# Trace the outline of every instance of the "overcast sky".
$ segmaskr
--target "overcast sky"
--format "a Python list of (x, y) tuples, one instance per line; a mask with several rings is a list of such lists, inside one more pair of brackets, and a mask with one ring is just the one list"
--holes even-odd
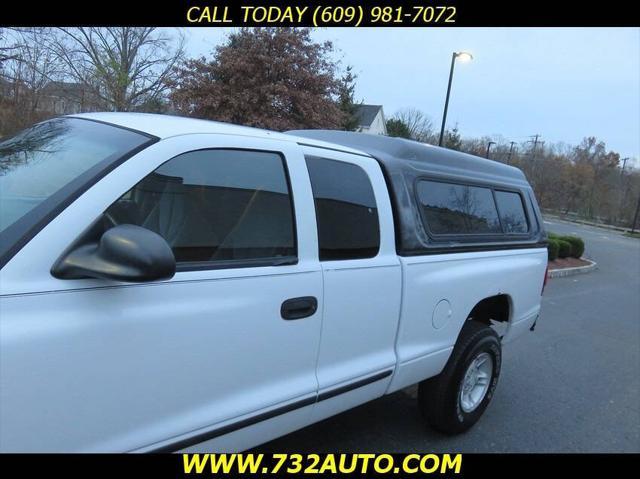
[[(577, 144), (583, 137), (593, 135), (606, 142), (607, 146), (625, 156), (640, 158), (640, 29), (636, 28), (379, 28), (329, 28), (316, 30), (313, 37), (317, 40), (332, 40), (344, 65), (352, 65), (358, 74), (356, 97), (368, 103), (383, 105), (387, 118), (402, 107), (416, 107), (428, 114), (438, 128), (440, 124), (452, 51), (470, 51), (474, 56), (473, 62), (456, 64), (447, 124), (452, 127), (456, 122), (463, 136), (501, 135), (508, 141), (526, 141), (530, 135), (541, 134), (544, 141)], [(195, 56), (206, 54), (228, 34), (229, 30), (220, 28), (191, 28), (187, 30), (188, 54)]]

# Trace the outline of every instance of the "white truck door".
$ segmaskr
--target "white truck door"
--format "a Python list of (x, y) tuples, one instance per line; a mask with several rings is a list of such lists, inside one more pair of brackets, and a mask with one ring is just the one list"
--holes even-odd
[[(223, 135), (193, 135), (165, 139), (136, 155), (98, 182), (38, 233), (2, 270), (2, 324), (0, 339), (0, 448), (4, 451), (138, 451), (177, 449), (209, 439), (227, 448), (246, 448), (308, 424), (317, 392), (316, 369), (323, 303), (321, 270), (318, 261), (312, 198), (301, 148), (290, 142)], [(103, 212), (111, 223), (134, 223), (153, 230), (167, 239), (178, 261), (178, 271), (171, 280), (137, 285), (91, 279), (61, 280), (51, 277), (50, 268), (60, 254)]]
[(322, 418), (383, 394), (389, 382), (396, 361), (394, 347), (399, 318), (401, 289), (401, 269), (395, 250), (394, 229), (390, 202), (381, 169), (374, 159), (335, 151), (306, 147), (305, 155), (314, 197), (319, 246), (319, 257), (323, 272), (324, 292), (323, 324), (318, 365), (319, 400), (314, 411), (314, 419)]

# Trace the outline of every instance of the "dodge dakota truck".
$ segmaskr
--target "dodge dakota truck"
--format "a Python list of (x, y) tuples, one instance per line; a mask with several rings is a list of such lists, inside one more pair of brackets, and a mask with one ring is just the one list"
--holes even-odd
[(382, 396), (419, 383), (418, 408), (426, 424), (447, 434), (461, 433), (476, 423), (492, 399), (500, 375), (502, 345), (532, 328), (538, 318), (547, 265), (546, 236), (533, 192), (521, 170), (504, 164), (408, 140), (348, 132), (313, 130), (279, 133), (195, 119), (131, 113), (92, 113), (54, 119), (38, 124), (0, 143), (0, 451), (229, 451), (250, 448)]

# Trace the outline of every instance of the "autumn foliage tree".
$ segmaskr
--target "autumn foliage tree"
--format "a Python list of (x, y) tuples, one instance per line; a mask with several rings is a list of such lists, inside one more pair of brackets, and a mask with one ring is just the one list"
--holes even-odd
[(307, 128), (326, 128), (339, 129), (348, 123), (347, 112), (341, 106), (340, 96), (344, 101), (345, 87), (344, 79), (340, 74), (337, 62), (331, 59), (333, 48), (331, 42), (316, 43), (312, 39), (308, 28), (244, 28), (229, 35), (225, 43), (215, 48), (211, 58), (190, 59), (182, 64), (172, 85), (171, 101), (178, 113), (186, 115), (276, 130)]
[[(532, 141), (526, 141), (517, 145), (510, 145), (509, 141), (499, 136), (492, 137), (464, 138), (456, 149), (479, 156), (484, 156), (489, 140), (494, 142), (490, 157), (492, 160), (510, 164), (523, 170), (534, 190), (537, 199), (542, 209), (558, 213), (628, 227), (632, 224), (640, 194), (640, 173), (632, 158), (624, 169), (619, 153), (607, 149), (605, 142), (593, 137), (586, 137), (576, 147), (562, 143), (538, 142), (535, 149)], [(445, 146), (450, 147), (448, 141), (445, 136)]]

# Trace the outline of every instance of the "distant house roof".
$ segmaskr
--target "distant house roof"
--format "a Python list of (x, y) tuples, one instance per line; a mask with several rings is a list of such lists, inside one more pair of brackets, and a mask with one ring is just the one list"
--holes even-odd
[(52, 81), (47, 83), (43, 89), (43, 92), (46, 94), (60, 96), (80, 96), (90, 91), (90, 88), (84, 85), (79, 83), (56, 81)]
[(15, 86), (15, 83), (11, 81), (7, 80), (1, 76), (0, 77), (0, 89), (5, 90), (9, 90)]
[(382, 105), (372, 105), (362, 104), (358, 106), (355, 115), (359, 122), (359, 126), (364, 127), (370, 127), (378, 113), (382, 109)]

